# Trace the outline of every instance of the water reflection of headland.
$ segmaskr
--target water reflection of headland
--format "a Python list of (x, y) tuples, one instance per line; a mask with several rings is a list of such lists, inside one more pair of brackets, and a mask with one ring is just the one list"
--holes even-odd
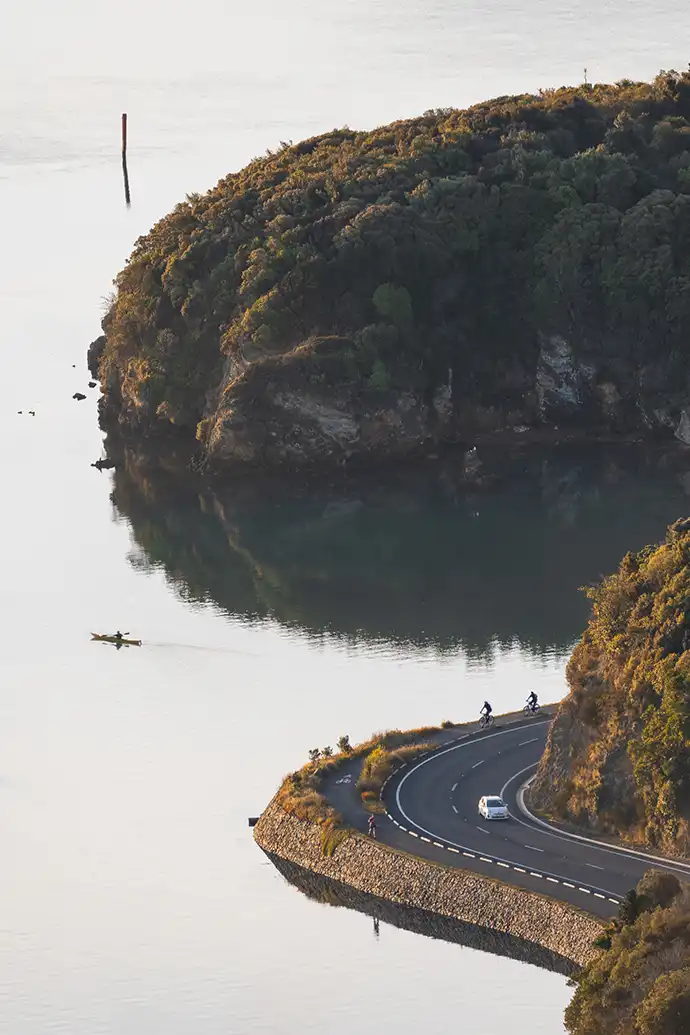
[(355, 910), (372, 918), (375, 935), (379, 936), (382, 923), (428, 937), (442, 940), (496, 955), (507, 957), (570, 977), (577, 973), (578, 967), (574, 962), (532, 941), (409, 906), (399, 905), (322, 876), (272, 854), (265, 853), (286, 880), (309, 898), (327, 905)]
[(132, 452), (125, 455), (115, 473), (113, 503), (130, 524), (137, 547), (130, 560), (139, 568), (161, 568), (180, 594), (191, 600), (211, 601), (234, 616), (256, 621), (268, 617), (312, 633), (430, 647), (440, 652), (463, 649), (468, 656), (487, 657), (494, 647), (517, 643), (535, 656), (566, 651), (583, 629), (588, 605), (578, 588), (614, 568), (624, 553), (662, 537), (666, 526), (687, 510), (682, 476), (670, 469), (667, 461), (637, 451), (599, 447), (561, 449), (487, 461), (488, 485), (468, 484), (460, 465), (439, 461), (404, 475), (293, 485), (284, 482), (211, 487), (166, 473)]

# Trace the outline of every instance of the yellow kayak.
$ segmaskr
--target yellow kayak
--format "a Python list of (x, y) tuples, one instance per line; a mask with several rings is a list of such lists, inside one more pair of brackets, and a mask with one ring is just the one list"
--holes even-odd
[(117, 637), (113, 635), (92, 633), (92, 640), (112, 643), (118, 645), (126, 645), (141, 646), (143, 642), (139, 639), (130, 639), (122, 637)]

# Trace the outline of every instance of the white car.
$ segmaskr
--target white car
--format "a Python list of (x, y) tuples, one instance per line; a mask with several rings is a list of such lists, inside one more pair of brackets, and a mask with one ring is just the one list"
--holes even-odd
[(479, 815), (488, 820), (497, 819), (508, 819), (509, 815), (507, 806), (501, 797), (496, 795), (483, 796), (479, 801), (478, 806)]

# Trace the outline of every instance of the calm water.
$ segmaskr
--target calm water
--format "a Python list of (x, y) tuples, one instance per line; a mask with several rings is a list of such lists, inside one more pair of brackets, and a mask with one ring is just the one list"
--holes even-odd
[[(678, 476), (582, 458), (476, 499), (457, 490), (451, 470), (414, 483), (292, 497), (209, 497), (123, 471), (114, 483), (88, 466), (101, 451), (93, 394), (79, 405), (70, 396), (85, 387), (84, 349), (97, 330), (103, 298), (136, 237), (187, 192), (203, 189), (269, 146), (345, 123), (364, 127), (430, 108), (578, 79), (587, 64), (590, 79), (653, 75), (658, 67), (683, 67), (690, 11), (677, 0), (653, 8), (620, 0), (593, 8), (557, 3), (319, 3), (247, 5), (124, 0), (114, 11), (80, 0), (57, 6), (39, 2), (5, 12), (0, 43), (0, 250), (3, 639), (0, 691), (0, 885), (3, 889), (0, 984), (3, 1029), (15, 1035), (210, 1035), (352, 1031), (353, 1025), (398, 1031), (443, 1030), (460, 1018), (473, 1035), (557, 1033), (569, 990), (561, 977), (384, 926), (375, 940), (367, 917), (307, 901), (280, 879), (250, 840), (245, 819), (263, 806), (282, 774), (314, 747), (347, 732), (355, 740), (377, 728), (472, 715), (487, 694), (498, 708), (516, 703), (531, 685), (551, 699), (563, 693), (563, 659), (585, 616), (576, 587), (609, 567), (623, 550), (661, 535), (666, 522), (687, 509)], [(120, 653), (89, 643), (89, 631), (116, 626), (141, 634), (147, 647)], [(131, 211), (120, 202), (119, 114), (130, 112)], [(488, 977), (501, 994), (479, 1000), (475, 991)]]

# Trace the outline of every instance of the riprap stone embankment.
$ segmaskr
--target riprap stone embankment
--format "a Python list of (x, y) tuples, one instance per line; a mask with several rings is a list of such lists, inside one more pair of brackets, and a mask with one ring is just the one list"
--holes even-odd
[(336, 848), (332, 856), (324, 856), (318, 827), (286, 813), (274, 799), (263, 813), (254, 830), (255, 841), (271, 857), (277, 857), (363, 892), (400, 904), (504, 933), (542, 947), (580, 966), (585, 965), (597, 953), (592, 943), (602, 930), (602, 921), (569, 906), (461, 869), (448, 868), (390, 848), (354, 833)]

